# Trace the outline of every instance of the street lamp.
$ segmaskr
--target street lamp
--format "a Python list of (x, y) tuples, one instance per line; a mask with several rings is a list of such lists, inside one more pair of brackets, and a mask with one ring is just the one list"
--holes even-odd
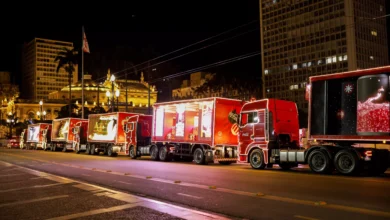
[(112, 96), (112, 101), (111, 99), (112, 105), (112, 112), (114, 112), (114, 103), (113, 105), (114, 101), (114, 87), (115, 75), (112, 74), (110, 78), (112, 90), (111, 94)]
[(12, 132), (13, 126), (14, 126), (16, 122), (15, 113), (12, 107), (12, 112), (10, 112), (8, 113), (8, 117), (6, 121), (9, 126), (10, 130), (10, 138), (12, 138)]
[(111, 95), (110, 91), (108, 91), (106, 92), (107, 102), (108, 107), (110, 103), (110, 99)]
[(38, 116), (40, 116), (40, 122), (42, 119), (42, 114), (39, 114), (44, 111), (43, 110), (43, 102), (41, 99), (39, 102), (40, 108), (40, 112), (38, 110), (38, 114), (37, 112)]
[(119, 113), (119, 100), (118, 102), (120, 93), (119, 89), (117, 90), (116, 90), (115, 94), (117, 101), (117, 110)]

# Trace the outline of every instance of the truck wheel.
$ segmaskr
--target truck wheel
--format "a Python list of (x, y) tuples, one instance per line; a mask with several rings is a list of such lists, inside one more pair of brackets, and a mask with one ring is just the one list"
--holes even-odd
[(95, 145), (92, 145), (90, 148), (90, 153), (91, 155), (95, 155), (96, 153), (95, 149)]
[(91, 153), (90, 148), (91, 148), (89, 143), (88, 145), (87, 143), (86, 148), (85, 154), (86, 154), (90, 155)]
[(164, 146), (160, 148), (159, 153), (159, 157), (160, 161), (168, 161), (170, 158), (169, 153), (168, 155), (168, 150), (166, 146)]
[(135, 147), (134, 149), (134, 146), (130, 146), (129, 151), (129, 157), (132, 159), (136, 159), (137, 157), (135, 152), (134, 151)]
[(335, 167), (339, 173), (346, 175), (351, 175), (357, 173), (359, 165), (359, 160), (356, 154), (356, 153), (346, 150), (341, 150), (335, 155), (334, 162)]
[(153, 145), (150, 149), (150, 155), (152, 160), (157, 161), (159, 160), (158, 149), (156, 145)]
[(205, 156), (202, 149), (201, 148), (197, 148), (197, 150), (196, 148), (193, 154), (193, 159), (196, 164), (205, 164)]
[(323, 150), (316, 149), (311, 152), (308, 159), (309, 166), (312, 171), (316, 173), (329, 173), (331, 170), (331, 164), (330, 159), (326, 152), (322, 151)]
[(107, 148), (107, 154), (109, 157), (113, 157), (117, 155), (115, 154), (117, 153), (113, 152), (113, 148), (112, 145), (107, 146), (108, 150)]
[(252, 167), (252, 168), (257, 169), (264, 169), (266, 165), (264, 162), (264, 155), (262, 151), (263, 150), (258, 149), (254, 149), (250, 154), (250, 163)]

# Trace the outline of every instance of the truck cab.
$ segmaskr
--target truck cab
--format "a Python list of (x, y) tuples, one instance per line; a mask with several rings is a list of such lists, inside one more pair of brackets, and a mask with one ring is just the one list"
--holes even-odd
[(281, 149), (299, 149), (299, 130), (298, 111), (295, 103), (290, 101), (271, 99), (263, 99), (256, 101), (250, 102), (243, 105), (240, 116), (239, 131), (239, 161), (250, 163), (253, 168), (258, 169), (264, 168), (265, 166), (272, 167), (272, 164), (279, 163)]
[(133, 159), (134, 159), (143, 155), (146, 155), (150, 153), (151, 141), (151, 132), (152, 116), (146, 115), (136, 115), (127, 117), (123, 122), (123, 130), (125, 134), (125, 138), (126, 155), (128, 155)]

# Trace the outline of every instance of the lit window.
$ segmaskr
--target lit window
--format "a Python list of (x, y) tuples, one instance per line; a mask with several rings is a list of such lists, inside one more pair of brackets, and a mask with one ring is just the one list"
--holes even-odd
[(332, 63), (332, 58), (330, 57), (329, 56), (326, 60), (326, 64), (328, 64)]
[(303, 63), (302, 66), (302, 67), (306, 67), (307, 65), (307, 63)]
[(383, 7), (384, 6), (380, 5), (380, 11), (383, 11)]
[(374, 60), (374, 56), (370, 56), (370, 60)]
[(333, 57), (332, 58), (332, 62), (335, 63), (337, 62), (337, 57), (335, 56)]
[(322, 60), (318, 60), (318, 65), (322, 64)]
[(298, 65), (297, 64), (293, 64), (293, 68), (294, 70), (298, 68)]
[(298, 89), (298, 84), (295, 84), (294, 87), (294, 89)]
[(340, 55), (338, 58), (338, 61), (342, 61), (343, 59), (342, 55), (341, 57)]
[(293, 90), (294, 88), (294, 86), (292, 85), (290, 85), (290, 90)]
[(344, 55), (343, 59), (344, 61), (348, 60), (348, 59), (347, 55)]
[(377, 31), (375, 30), (371, 30), (371, 35), (373, 36), (377, 36)]
[(270, 92), (270, 89), (267, 89), (267, 92)]
[(307, 65), (309, 67), (313, 64), (310, 62), (308, 62)]
[(269, 70), (266, 69), (264, 72), (266, 76), (267, 75), (269, 74)]

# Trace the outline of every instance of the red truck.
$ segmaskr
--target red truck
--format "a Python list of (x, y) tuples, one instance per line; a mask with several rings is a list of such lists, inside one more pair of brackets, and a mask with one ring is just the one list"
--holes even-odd
[(28, 125), (27, 132), (26, 148), (29, 149), (35, 149), (42, 148), (43, 150), (47, 150), (49, 146), (48, 146), (50, 142), (51, 132), (52, 125), (47, 123), (39, 123), (35, 124), (32, 124)]
[(106, 155), (111, 156), (116, 156), (119, 154), (125, 155), (129, 155), (129, 146), (126, 142), (127, 140), (125, 130), (130, 133), (130, 129), (126, 130), (125, 125), (130, 117), (140, 115), (135, 113), (117, 112), (112, 113), (96, 114), (89, 115), (88, 124), (88, 135), (86, 149), (86, 153), (94, 155), (102, 152)]
[(370, 173), (377, 174), (385, 173), (389, 165), (390, 117), (390, 89), (389, 78), (390, 66), (310, 77), (310, 82), (307, 97), (309, 102), (308, 127), (308, 144), (303, 148), (299, 148), (299, 134), (298, 113), (295, 103), (283, 100), (265, 99), (245, 104), (242, 109), (240, 118), (239, 153), (239, 161), (250, 163), (253, 168), (260, 169), (277, 164), (283, 169), (288, 169), (299, 164), (308, 164), (312, 171), (319, 173), (329, 173), (335, 170), (344, 175), (357, 174), (367, 169)]
[(229, 164), (237, 161), (237, 151), (238, 141), (237, 137), (238, 131), (238, 118), (241, 108), (244, 103), (240, 100), (220, 98), (207, 98), (203, 99), (187, 100), (162, 103), (157, 103), (153, 105), (154, 112), (151, 126), (149, 119), (142, 119), (144, 126), (152, 127), (151, 141), (149, 145), (147, 140), (144, 141), (145, 145), (138, 144), (135, 156), (131, 153), (132, 158), (138, 157), (144, 155), (150, 155), (153, 160), (168, 161), (174, 159), (192, 160), (198, 164), (205, 164), (216, 161), (222, 164)]
[(56, 151), (58, 149), (62, 149), (63, 151), (72, 150), (76, 151), (78, 154), (80, 151), (80, 144), (78, 141), (86, 142), (85, 138), (80, 140), (80, 134), (74, 135), (74, 129), (78, 127), (81, 128), (80, 130), (85, 133), (83, 137), (86, 137), (87, 128), (88, 124), (88, 119), (72, 118), (62, 118), (60, 119), (54, 119), (52, 123), (52, 127), (51, 140), (50, 146), (52, 151)]

